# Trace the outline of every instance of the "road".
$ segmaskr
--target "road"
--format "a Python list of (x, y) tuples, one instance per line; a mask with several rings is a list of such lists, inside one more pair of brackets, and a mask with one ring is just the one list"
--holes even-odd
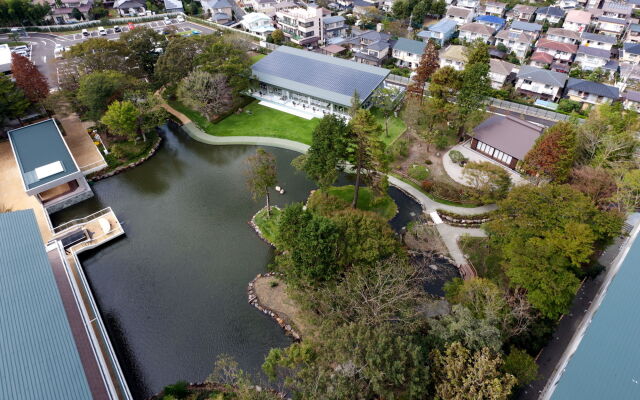
[[(99, 35), (97, 29), (93, 28), (89, 31), (89, 36), (85, 37), (80, 33), (76, 33), (66, 34), (63, 32), (57, 34), (49, 33), (29, 33), (27, 37), (23, 36), (18, 40), (29, 43), (32, 46), (31, 59), (41, 72), (47, 77), (49, 84), (52, 89), (58, 89), (58, 64), (54, 55), (54, 51), (57, 44), (66, 47), (70, 47), (83, 41), (89, 38), (103, 37), (110, 40), (114, 40), (118, 39), (121, 33), (130, 30), (125, 23), (120, 33), (115, 32), (113, 27), (106, 28), (107, 35), (103, 36)], [(178, 32), (182, 32), (196, 30), (204, 34), (210, 34), (216, 31), (215, 29), (187, 21), (183, 22), (179, 22), (175, 19), (171, 21), (170, 26), (174, 26)], [(160, 33), (168, 26), (162, 21), (150, 21), (152, 22), (139, 23), (135, 24), (136, 27), (143, 26), (148, 26)], [(6, 35), (0, 35), (0, 40), (10, 40)]]

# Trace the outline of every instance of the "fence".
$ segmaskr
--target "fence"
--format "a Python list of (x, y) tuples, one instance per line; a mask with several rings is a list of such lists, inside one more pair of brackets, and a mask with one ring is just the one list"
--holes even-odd
[(568, 121), (571, 117), (565, 114), (555, 112), (517, 103), (491, 98), (488, 102), (488, 106), (495, 107), (500, 109), (518, 113), (553, 121)]
[(73, 227), (78, 225), (83, 224), (89, 221), (97, 218), (104, 215), (111, 213), (112, 211), (111, 207), (106, 208), (89, 215), (82, 218), (74, 219), (53, 228), (52, 229), (53, 233), (56, 235)]
[(256, 34), (251, 33), (240, 29), (234, 28), (216, 23), (199, 18), (191, 16), (186, 16), (188, 21), (211, 27), (220, 30), (220, 29), (234, 32), (246, 35), (250, 37), (252, 41), (258, 41), (262, 39), (262, 37)]

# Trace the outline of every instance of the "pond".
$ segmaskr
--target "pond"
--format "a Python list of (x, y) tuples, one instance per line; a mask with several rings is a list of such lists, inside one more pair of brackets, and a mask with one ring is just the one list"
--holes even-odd
[[(246, 188), (244, 173), (247, 157), (255, 152), (255, 146), (212, 146), (195, 142), (178, 128), (163, 127), (164, 142), (157, 154), (138, 168), (93, 184), (96, 197), (52, 215), (54, 225), (111, 206), (122, 223), (127, 235), (97, 250), (82, 255), (81, 260), (130, 387), (136, 399), (142, 399), (181, 379), (193, 382), (204, 380), (212, 370), (216, 356), (229, 353), (247, 372), (258, 373), (269, 348), (286, 346), (291, 342), (275, 323), (247, 303), (246, 286), (258, 273), (265, 272), (274, 252), (255, 235), (247, 223), (264, 202), (253, 202)], [(289, 164), (298, 153), (275, 148), (267, 148), (277, 159), (279, 181), (286, 190), (285, 195), (272, 195), (274, 203), (283, 206), (294, 201), (304, 201), (314, 186), (304, 175), (294, 170)], [(419, 204), (392, 187), (389, 191), (401, 210), (391, 223), (398, 230), (420, 212)]]

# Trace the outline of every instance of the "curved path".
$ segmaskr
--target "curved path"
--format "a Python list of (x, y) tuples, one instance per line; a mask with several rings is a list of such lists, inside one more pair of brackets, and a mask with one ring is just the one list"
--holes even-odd
[[(217, 136), (208, 134), (202, 130), (184, 114), (179, 112), (163, 101), (161, 106), (175, 116), (183, 123), (182, 127), (190, 137), (202, 143), (214, 145), (256, 145), (282, 148), (295, 151), (303, 154), (307, 152), (310, 146), (299, 142), (279, 138), (256, 136)], [(447, 205), (435, 201), (411, 185), (389, 174), (388, 179), (390, 184), (403, 191), (420, 203), (423, 209), (427, 214), (441, 208), (461, 215), (468, 215), (479, 214), (494, 210), (498, 207), (494, 204), (470, 208)], [(468, 264), (457, 242), (458, 238), (465, 233), (475, 236), (485, 236), (484, 231), (476, 228), (462, 228), (454, 227), (444, 224), (437, 224), (436, 226), (454, 261), (462, 268)], [(476, 274), (465, 270), (465, 278), (471, 277)]]

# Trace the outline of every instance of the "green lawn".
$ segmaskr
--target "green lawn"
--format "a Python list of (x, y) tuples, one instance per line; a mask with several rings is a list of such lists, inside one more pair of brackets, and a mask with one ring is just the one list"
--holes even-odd
[(281, 138), (296, 141), (310, 145), (313, 131), (320, 120), (316, 119), (309, 120), (260, 105), (255, 101), (251, 102), (240, 114), (233, 114), (217, 123), (211, 123), (199, 113), (190, 109), (177, 101), (169, 101), (170, 105), (186, 115), (202, 129), (209, 134), (217, 136), (264, 136)]
[[(396, 215), (398, 208), (396, 204), (390, 196), (386, 195), (381, 197), (375, 198), (372, 189), (365, 187), (361, 187), (359, 192), (357, 208), (362, 210), (375, 212), (388, 220), (392, 219)], [(351, 204), (354, 193), (354, 185), (346, 185), (348, 186), (332, 187), (328, 189), (328, 194), (336, 197), (343, 201), (347, 204)]]
[(388, 147), (399, 137), (405, 132), (406, 126), (404, 122), (401, 118), (392, 116), (389, 119), (388, 123), (388, 127), (389, 135), (386, 134), (385, 129), (385, 119), (383, 114), (380, 110), (372, 109), (372, 111), (380, 125), (382, 126), (383, 132), (380, 138)]
[(258, 212), (255, 217), (255, 222), (265, 239), (267, 239), (270, 243), (275, 244), (276, 236), (277, 238), (278, 221), (281, 211), (280, 209), (272, 207), (271, 212), (271, 216), (267, 215), (266, 208)]
[(267, 55), (263, 54), (254, 54), (256, 55), (252, 55), (250, 58), (251, 63), (254, 64)]

